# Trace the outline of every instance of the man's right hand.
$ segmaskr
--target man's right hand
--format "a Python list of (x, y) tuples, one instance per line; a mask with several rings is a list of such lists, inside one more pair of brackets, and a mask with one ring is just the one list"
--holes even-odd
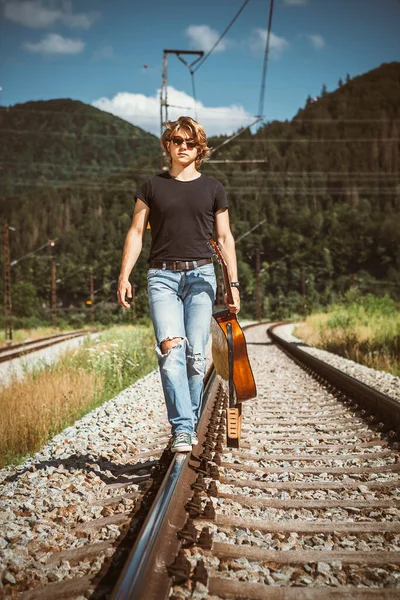
[(118, 303), (125, 308), (129, 308), (130, 305), (127, 303), (126, 298), (132, 298), (132, 287), (130, 283), (127, 279), (120, 278), (118, 281), (118, 288), (117, 293)]

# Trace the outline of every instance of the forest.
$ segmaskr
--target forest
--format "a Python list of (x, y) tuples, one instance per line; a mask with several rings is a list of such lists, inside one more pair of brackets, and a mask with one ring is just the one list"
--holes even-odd
[[(308, 314), (336, 301), (351, 289), (400, 299), (400, 153), (400, 62), (386, 64), (353, 79), (345, 77), (331, 93), (323, 84), (319, 98), (309, 98), (291, 121), (266, 122), (253, 133), (248, 129), (215, 153), (201, 171), (220, 180), (227, 189), (232, 227), (236, 239), (242, 294), (243, 316), (255, 317), (257, 276), (261, 287), (261, 317), (273, 319)], [(88, 321), (89, 276), (94, 276), (95, 319), (106, 324), (128, 318), (117, 304), (115, 292), (124, 238), (131, 220), (136, 188), (146, 178), (162, 169), (159, 139), (128, 122), (77, 101), (61, 99), (21, 104), (0, 109), (0, 173), (2, 221), (16, 229), (9, 232), (11, 262), (31, 253), (48, 241), (56, 239), (55, 247), (49, 246), (14, 265), (11, 270), (13, 313), (16, 325), (50, 320), (51, 260), (55, 260), (57, 271), (57, 315), (60, 320), (78, 327)], [(147, 316), (146, 276), (150, 231), (146, 231), (143, 252), (130, 280), (136, 286), (136, 317)], [(216, 149), (227, 137), (210, 138), (210, 145)]]

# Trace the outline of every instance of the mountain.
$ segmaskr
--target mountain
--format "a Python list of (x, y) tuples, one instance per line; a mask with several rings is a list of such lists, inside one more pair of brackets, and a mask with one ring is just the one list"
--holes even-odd
[(117, 117), (81, 102), (68, 99), (59, 99), (47, 101), (31, 102), (0, 109), (0, 125), (1, 129), (0, 150), (1, 182), (9, 189), (28, 186), (32, 187), (41, 186), (46, 182), (56, 185), (61, 182), (70, 182), (83, 179), (96, 179), (128, 167), (135, 161), (140, 160), (145, 161), (159, 152), (159, 142), (156, 137)]
[[(242, 261), (251, 267), (250, 279), (253, 285), (257, 250), (262, 254), (265, 314), (287, 316), (293, 311), (302, 312), (333, 301), (353, 285), (361, 292), (389, 293), (400, 298), (400, 246), (398, 242), (400, 227), (400, 62), (383, 65), (358, 77), (339, 82), (336, 90), (328, 93), (323, 85), (320, 97), (307, 100), (292, 121), (266, 123), (253, 135), (247, 131), (225, 146), (212, 157), (221, 160), (266, 160), (262, 163), (206, 164), (206, 172), (219, 177), (228, 190), (237, 237), (241, 236), (262, 220), (267, 220), (238, 244), (237, 250)], [(220, 138), (211, 140), (216, 148), (221, 142)], [(245, 275), (250, 271), (242, 268)]]
[[(0, 208), (3, 219), (15, 228), (10, 237), (11, 260), (16, 260), (43, 245), (49, 239), (58, 238), (54, 250), (57, 260), (58, 298), (61, 309), (82, 304), (88, 296), (90, 273), (95, 273), (95, 286), (100, 288), (99, 295), (105, 301), (111, 284), (115, 286), (115, 275), (119, 267), (123, 240), (132, 217), (135, 189), (145, 176), (158, 169), (160, 161), (160, 144), (156, 137), (121, 119), (78, 101), (61, 99), (42, 102), (29, 102), (0, 110), (0, 186), (1, 191)], [(49, 250), (45, 249), (36, 255), (20, 262), (12, 268), (14, 314), (33, 315), (37, 313), (36, 307), (49, 302), (50, 285), (49, 270)], [(32, 302), (22, 301), (20, 297), (30, 295)]]
[[(338, 82), (338, 89), (328, 92), (323, 85), (319, 98), (307, 100), (292, 121), (264, 123), (254, 134), (247, 130), (220, 150), (202, 167), (202, 171), (220, 180), (227, 189), (232, 227), (238, 240), (239, 276), (242, 282), (243, 314), (255, 315), (256, 270), (260, 272), (263, 300), (263, 315), (267, 318), (282, 318), (295, 312), (304, 313), (325, 305), (353, 287), (361, 293), (372, 292), (400, 297), (400, 176), (399, 171), (400, 63), (390, 63), (357, 77)], [(17, 229), (11, 235), (11, 259), (18, 258), (39, 247), (48, 239), (58, 237), (55, 252), (59, 282), (57, 292), (61, 310), (74, 307), (69, 320), (76, 318), (76, 307), (83, 307), (88, 294), (90, 272), (95, 278), (97, 316), (105, 321), (119, 318), (120, 311), (109, 303), (115, 302), (115, 281), (118, 275), (123, 241), (131, 219), (136, 185), (160, 168), (160, 152), (157, 138), (118, 118), (76, 101), (55, 100), (48, 102), (32, 102), (1, 110), (0, 160), (3, 167), (1, 210), (4, 218)], [(14, 312), (21, 315), (36, 314), (33, 301), (20, 307), (20, 298), (29, 295), (40, 305), (49, 301), (50, 289), (49, 262), (45, 251), (13, 267)], [(137, 286), (138, 314), (146, 313), (146, 261), (149, 239), (149, 231), (144, 235), (144, 249), (131, 278)], [(227, 137), (210, 138), (215, 149)]]

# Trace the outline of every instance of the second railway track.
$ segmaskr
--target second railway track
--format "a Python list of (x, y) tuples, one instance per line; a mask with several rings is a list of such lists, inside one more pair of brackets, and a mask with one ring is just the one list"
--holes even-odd
[[(105, 426), (117, 440), (104, 433), (103, 457), (69, 456), (65, 463), (63, 482), (67, 496), (73, 496), (74, 483), (68, 483), (68, 470), (94, 471), (104, 482), (97, 490), (92, 476), (93, 493), (87, 496), (87, 517), (67, 505), (51, 512), (65, 531), (52, 534), (53, 539), (65, 535), (64, 549), (52, 549), (52, 543), (43, 541), (43, 552), (35, 545), (36, 555), (44, 566), (39, 574), (28, 570), (28, 579), (8, 563), (2, 573), (5, 595), (26, 589), (24, 600), (54, 598), (105, 598), (145, 600), (170, 598), (225, 598), (297, 600), (328, 598), (400, 598), (400, 509), (399, 456), (395, 423), (396, 403), (375, 418), (356, 400), (313, 378), (268, 341), (265, 326), (259, 325), (247, 330), (248, 347), (259, 393), (258, 398), (243, 405), (243, 428), (239, 450), (225, 447), (226, 393), (217, 381), (210, 380), (209, 397), (200, 432), (200, 444), (190, 456), (163, 454), (168, 438), (162, 403), (153, 410), (156, 435), (151, 444), (143, 432), (142, 449), (123, 455), (123, 464), (117, 465), (106, 457), (118, 447), (118, 427)], [(31, 520), (35, 502), (22, 503), (17, 518)], [(119, 407), (128, 422), (133, 423), (138, 417)], [(127, 564), (116, 584), (121, 563)], [(127, 562), (129, 545), (137, 541)], [(139, 520), (145, 522), (139, 533)], [(151, 502), (157, 511), (151, 514)]]
[(7, 362), (11, 360), (54, 345), (79, 337), (86, 335), (91, 332), (84, 330), (77, 330), (70, 332), (49, 336), (0, 348), (0, 362)]

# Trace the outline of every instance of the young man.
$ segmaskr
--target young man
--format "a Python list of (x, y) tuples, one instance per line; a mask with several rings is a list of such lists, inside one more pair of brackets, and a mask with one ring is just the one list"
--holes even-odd
[(220, 182), (199, 172), (200, 164), (209, 154), (205, 132), (199, 123), (188, 117), (181, 117), (176, 121), (168, 122), (160, 142), (169, 157), (170, 171), (149, 178), (142, 184), (136, 194), (136, 203), (131, 226), (126, 237), (118, 286), (118, 302), (125, 307), (130, 307), (125, 299), (133, 296), (128, 278), (142, 250), (142, 237), (149, 219), (151, 227), (152, 241), (149, 259), (148, 286), (149, 306), (157, 343), (156, 348), (168, 416), (173, 435), (172, 452), (188, 452), (197, 442), (196, 427), (200, 413), (206, 362), (205, 347), (209, 337), (213, 304), (215, 299), (216, 284), (211, 250), (207, 243), (214, 231), (226, 259), (230, 281), (237, 283), (232, 288), (234, 304), (226, 306), (233, 312), (238, 313), (240, 308), (235, 246), (229, 223), (228, 208), (225, 191)]

